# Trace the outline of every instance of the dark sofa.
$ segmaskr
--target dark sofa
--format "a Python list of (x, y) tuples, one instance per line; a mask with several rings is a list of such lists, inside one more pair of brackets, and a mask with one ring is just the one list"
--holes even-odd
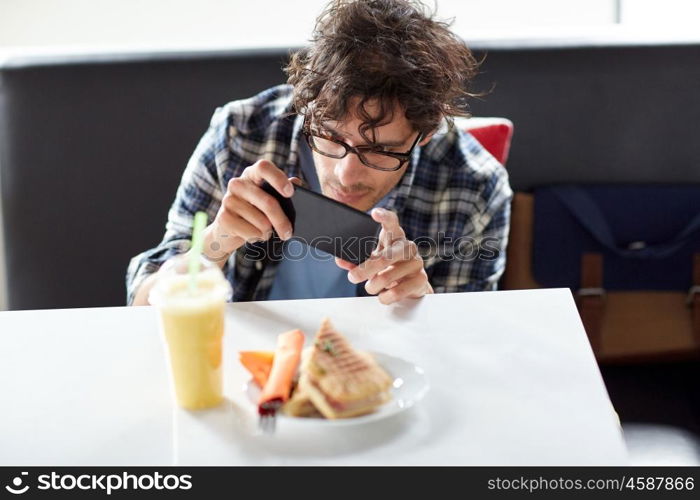
[[(124, 275), (129, 258), (161, 240), (166, 215), (187, 160), (216, 106), (284, 81), (282, 70), (288, 50), (210, 52), (106, 54), (95, 56), (12, 56), (0, 61), (0, 175), (9, 309), (55, 308), (124, 305), (125, 299)], [(472, 44), (480, 56), (487, 54), (476, 88), (494, 90), (486, 97), (471, 104), (474, 115), (509, 117), (516, 126), (508, 167), (514, 189), (521, 190), (556, 182), (700, 182), (700, 142), (695, 138), (700, 109), (695, 103), (700, 75), (700, 45), (628, 45), (597, 40), (575, 46), (552, 43), (525, 46)]]

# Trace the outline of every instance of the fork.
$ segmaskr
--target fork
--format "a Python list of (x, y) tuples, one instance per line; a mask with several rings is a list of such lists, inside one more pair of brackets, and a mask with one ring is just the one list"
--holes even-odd
[(276, 421), (277, 413), (282, 405), (282, 401), (279, 399), (275, 399), (262, 403), (259, 407), (258, 411), (259, 415), (258, 426), (262, 433), (270, 435), (274, 434), (276, 427)]

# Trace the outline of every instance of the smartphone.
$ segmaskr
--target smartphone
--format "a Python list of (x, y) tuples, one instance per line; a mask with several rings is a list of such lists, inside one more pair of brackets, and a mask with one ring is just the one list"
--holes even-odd
[(267, 182), (261, 188), (277, 199), (293, 226), (293, 237), (313, 247), (355, 264), (359, 264), (365, 261), (376, 247), (381, 226), (366, 213), (303, 187), (295, 185), (295, 194), (289, 199), (279, 193)]

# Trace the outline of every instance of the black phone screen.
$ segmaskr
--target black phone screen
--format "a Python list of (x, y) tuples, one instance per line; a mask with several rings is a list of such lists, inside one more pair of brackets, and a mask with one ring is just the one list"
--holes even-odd
[(262, 189), (275, 196), (293, 226), (293, 237), (313, 247), (355, 264), (359, 264), (368, 258), (377, 245), (381, 225), (372, 219), (368, 214), (303, 187), (295, 186), (295, 194), (290, 198), (283, 197), (267, 183)]

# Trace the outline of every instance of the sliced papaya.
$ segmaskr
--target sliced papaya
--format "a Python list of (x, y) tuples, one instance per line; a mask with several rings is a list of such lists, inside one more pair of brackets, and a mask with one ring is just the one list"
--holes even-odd
[(243, 366), (248, 370), (256, 384), (263, 388), (269, 376), (274, 357), (274, 351), (239, 351), (239, 359)]

